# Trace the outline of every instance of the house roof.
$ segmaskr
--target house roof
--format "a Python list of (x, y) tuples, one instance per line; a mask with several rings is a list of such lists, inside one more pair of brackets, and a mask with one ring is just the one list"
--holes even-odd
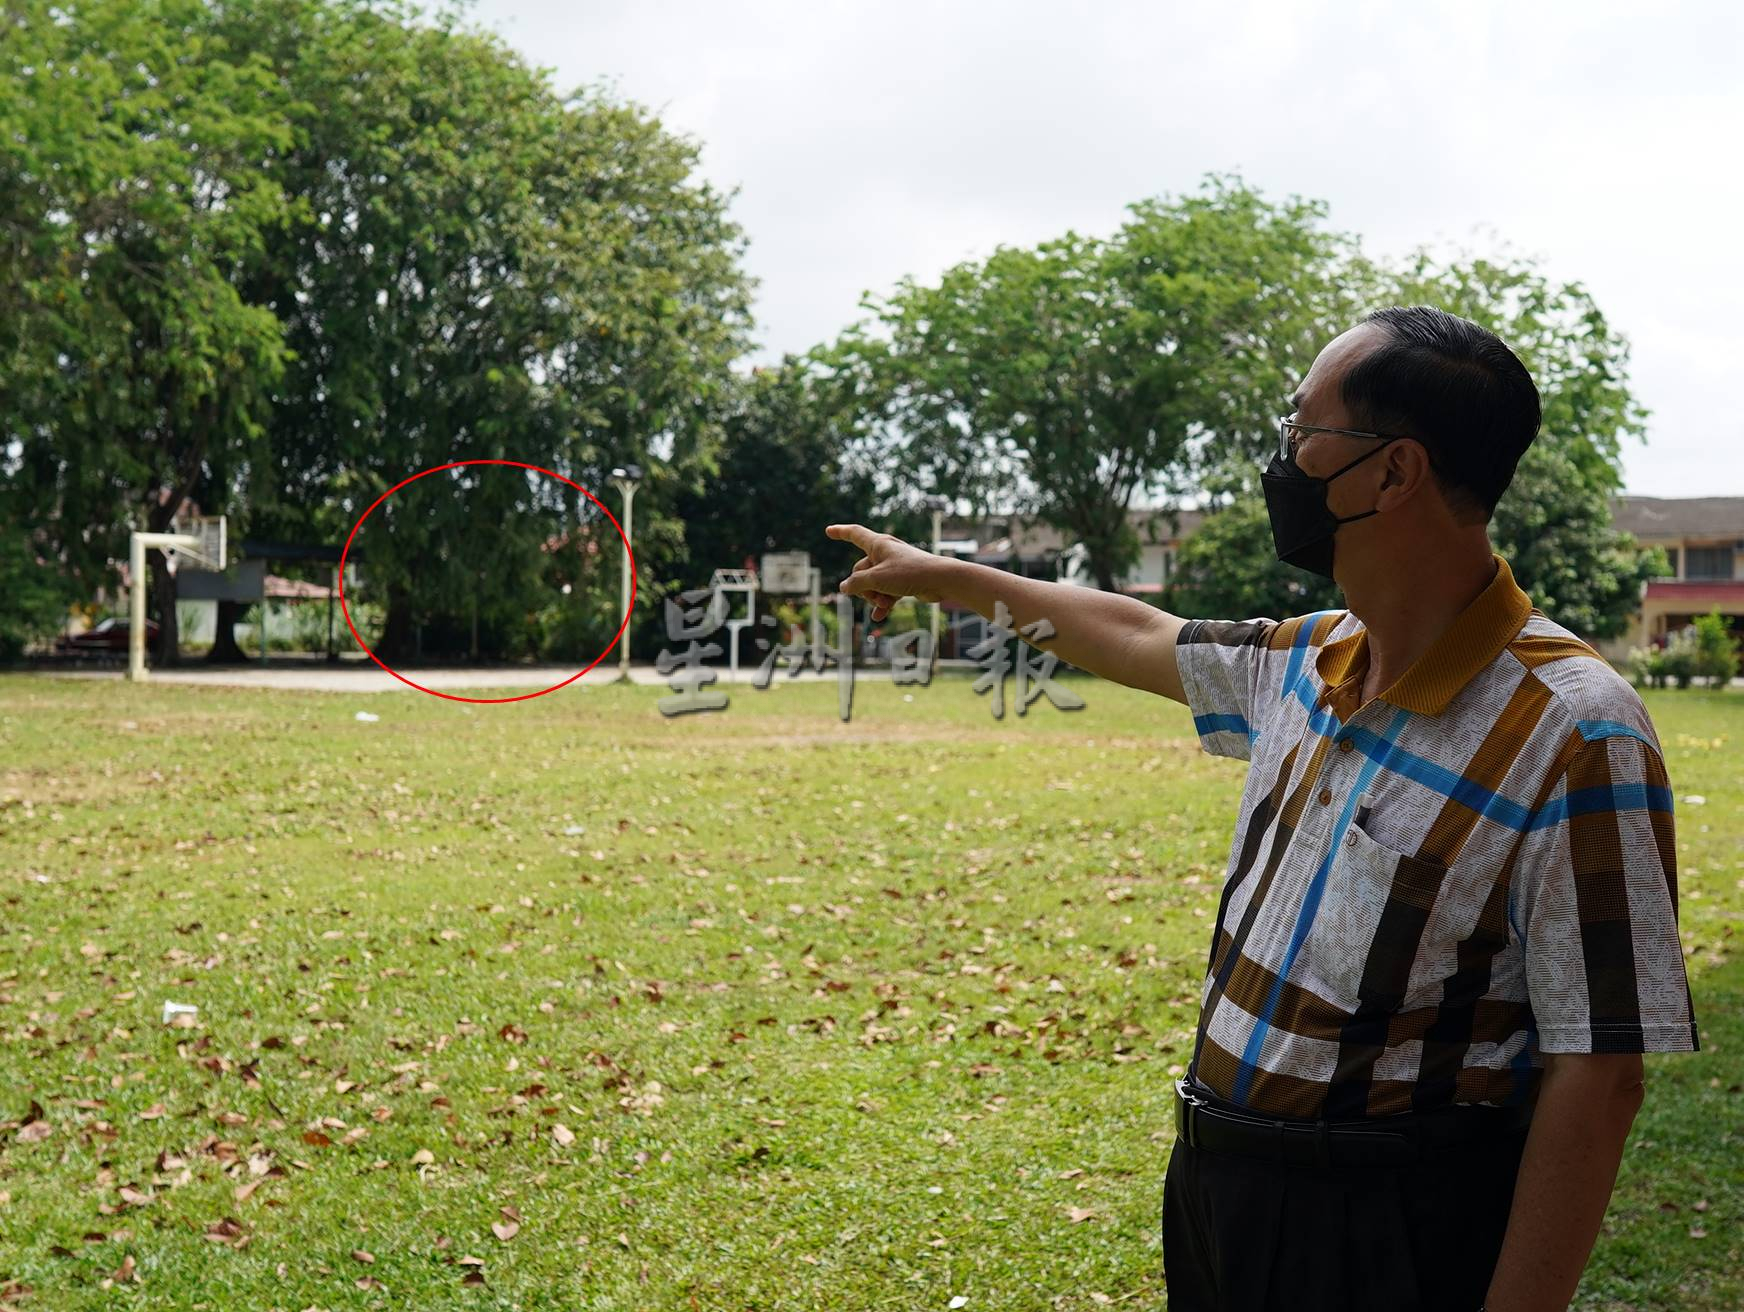
[(277, 599), (294, 599), (325, 600), (337, 594), (328, 586), (303, 580), (295, 580), (267, 573), (264, 577), (263, 588), (266, 597)]
[(1744, 540), (1744, 497), (1664, 498), (1637, 496), (1622, 496), (1613, 499), (1612, 508), (1617, 528), (1643, 539), (1706, 538)]

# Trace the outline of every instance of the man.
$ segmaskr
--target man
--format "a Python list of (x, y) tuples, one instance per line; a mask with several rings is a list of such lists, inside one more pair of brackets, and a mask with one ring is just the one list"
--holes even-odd
[(1207, 750), (1250, 761), (1215, 928), (1193, 1061), (1177, 1089), (1177, 1135), (1164, 1188), (1163, 1243), (1171, 1312), (1291, 1309), (1559, 1312), (1568, 1305), (1595, 1240), (1642, 1091), (1642, 1052), (1696, 1050), (1697, 1039), (1677, 931), (1672, 802), (1656, 734), (1637, 695), (1591, 649), (1536, 610), (1488, 543), (1487, 522), (1541, 421), (1538, 391), (1520, 360), (1489, 331), (1433, 308), (1382, 309), (1331, 342), (1310, 367), (1262, 480), (1279, 557), (1337, 580), (1350, 608), (1284, 621), (1190, 622), (1129, 598), (944, 559), (854, 524), (828, 528), (866, 552), (842, 587), (885, 615), (901, 595), (961, 600), (986, 617), (1003, 601), (1016, 628), (1047, 617), (1056, 634), (1035, 644), (1103, 677), (1186, 702)]

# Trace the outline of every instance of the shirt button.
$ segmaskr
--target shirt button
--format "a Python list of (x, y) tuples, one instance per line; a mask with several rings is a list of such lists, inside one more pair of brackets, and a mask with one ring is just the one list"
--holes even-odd
[(1354, 747), (1354, 742), (1348, 738), (1340, 741), (1339, 746), (1339, 751), (1349, 753)]
[(1318, 802), (1322, 805), (1329, 805), (1332, 799), (1332, 795), (1330, 789), (1323, 788), (1318, 796)]
[(1346, 846), (1355, 847), (1357, 840), (1355, 830), (1351, 830), (1346, 833), (1345, 842)]

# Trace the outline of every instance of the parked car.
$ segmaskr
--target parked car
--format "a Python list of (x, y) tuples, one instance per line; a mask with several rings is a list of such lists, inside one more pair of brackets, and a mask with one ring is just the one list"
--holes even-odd
[[(104, 652), (124, 652), (128, 650), (131, 630), (129, 621), (112, 617), (103, 620), (91, 629), (83, 633), (59, 638), (56, 643), (56, 652), (67, 655), (88, 654)], [(159, 625), (148, 619), (146, 623), (146, 641), (148, 646), (157, 640)]]

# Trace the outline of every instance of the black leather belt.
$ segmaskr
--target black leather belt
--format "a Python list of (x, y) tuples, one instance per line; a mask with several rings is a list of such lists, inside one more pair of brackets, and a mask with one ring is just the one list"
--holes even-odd
[(1441, 1111), (1403, 1114), (1363, 1121), (1332, 1122), (1271, 1119), (1214, 1105), (1208, 1093), (1183, 1080), (1176, 1080), (1176, 1138), (1194, 1149), (1305, 1166), (1399, 1165), (1413, 1163), (1441, 1149), (1523, 1132), (1531, 1120), (1532, 1106), (1501, 1108), (1464, 1106)]

